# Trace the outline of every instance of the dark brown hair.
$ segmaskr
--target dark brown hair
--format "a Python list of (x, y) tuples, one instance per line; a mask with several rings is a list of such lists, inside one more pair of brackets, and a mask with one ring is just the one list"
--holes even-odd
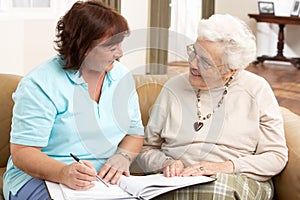
[(70, 69), (79, 70), (80, 67), (85, 57), (85, 53), (97, 44), (95, 44), (98, 40), (110, 38), (104, 45), (108, 46), (120, 43), (129, 32), (128, 25), (126, 19), (113, 9), (102, 3), (96, 0), (91, 0), (86, 2), (79, 1), (75, 3), (69, 11), (58, 21), (56, 29), (57, 33), (55, 42), (57, 46), (56, 49), (60, 55), (65, 61), (64, 69)]

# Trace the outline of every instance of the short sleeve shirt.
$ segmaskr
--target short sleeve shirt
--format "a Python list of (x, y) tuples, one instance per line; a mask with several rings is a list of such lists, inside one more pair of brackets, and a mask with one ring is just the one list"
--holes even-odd
[[(133, 78), (129, 70), (120, 63), (115, 60), (112, 70), (108, 71), (105, 77), (102, 88), (100, 102), (96, 102), (90, 98), (88, 91), (88, 85), (80, 75), (78, 71), (63, 69), (64, 61), (58, 55), (39, 66), (22, 79), (16, 91), (13, 95), (14, 104), (11, 135), (10, 143), (42, 147), (42, 152), (55, 159), (67, 163), (75, 162), (70, 155), (71, 152), (75, 154), (82, 160), (90, 160), (98, 171), (106, 160), (114, 154), (118, 145), (126, 134), (143, 135), (144, 131), (141, 118), (138, 99)], [(4, 176), (4, 191), (7, 198), (10, 190), (14, 195), (31, 177), (14, 166), (10, 157), (8, 163), (6, 172)]]

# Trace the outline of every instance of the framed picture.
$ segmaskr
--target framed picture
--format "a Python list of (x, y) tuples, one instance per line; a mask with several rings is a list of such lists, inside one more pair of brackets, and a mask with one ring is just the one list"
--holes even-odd
[(265, 14), (274, 15), (275, 13), (274, 7), (274, 3), (273, 2), (259, 1), (258, 2), (258, 6), (259, 14)]
[(295, 0), (293, 4), (292, 5), (291, 14), (289, 15), (294, 16), (299, 16), (300, 10), (300, 0)]

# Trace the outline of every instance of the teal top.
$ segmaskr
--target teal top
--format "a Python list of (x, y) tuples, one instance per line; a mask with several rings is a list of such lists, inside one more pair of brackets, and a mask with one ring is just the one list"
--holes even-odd
[[(78, 71), (68, 70), (63, 70), (64, 62), (59, 56), (56, 56), (36, 68), (23, 78), (19, 84), (16, 91), (13, 95), (14, 105), (12, 123), (11, 137), (10, 142), (16, 144), (42, 147), (42, 152), (55, 159), (65, 163), (71, 163), (75, 161), (70, 155), (71, 152), (78, 156), (80, 160), (90, 160), (98, 171), (106, 160), (114, 154), (118, 145), (126, 134), (141, 135), (145, 134), (141, 119), (138, 98), (135, 88), (135, 84), (130, 71), (119, 62), (115, 61), (112, 70), (108, 71), (104, 80), (101, 93), (101, 97), (98, 103), (91, 99), (88, 92), (88, 85), (84, 80)], [(4, 194), (6, 199), (8, 199), (10, 191), (14, 196), (20, 188), (28, 181), (32, 178), (27, 174), (15, 167), (10, 156), (7, 166), (7, 170), (4, 175)]]

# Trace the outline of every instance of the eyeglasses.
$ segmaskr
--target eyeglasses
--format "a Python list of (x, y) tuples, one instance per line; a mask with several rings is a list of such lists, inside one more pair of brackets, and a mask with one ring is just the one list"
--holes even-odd
[(188, 60), (191, 64), (196, 58), (197, 62), (197, 66), (199, 67), (203, 67), (204, 69), (208, 69), (215, 65), (209, 61), (211, 59), (201, 56), (198, 55), (196, 49), (197, 48), (197, 49), (197, 50), (205, 52), (204, 48), (203, 51), (201, 48), (201, 47), (198, 48), (195, 45), (196, 44), (191, 44), (187, 46), (187, 50)]
[(197, 55), (194, 47), (194, 44), (191, 44), (186, 46), (187, 49), (188, 61), (191, 62), (194, 60)]
[[(197, 60), (197, 65), (198, 67), (202, 67), (205, 69), (209, 69), (215, 66), (215, 67), (219, 67), (224, 66), (223, 64), (219, 65), (215, 65), (212, 61), (212, 60), (208, 53), (204, 49), (199, 46), (199, 47), (194, 44), (189, 44), (191, 45), (187, 45), (186, 49), (187, 47), (188, 62), (192, 63), (196, 58)], [(197, 54), (197, 50), (198, 52), (202, 52), (205, 54), (201, 56), (200, 56)]]

